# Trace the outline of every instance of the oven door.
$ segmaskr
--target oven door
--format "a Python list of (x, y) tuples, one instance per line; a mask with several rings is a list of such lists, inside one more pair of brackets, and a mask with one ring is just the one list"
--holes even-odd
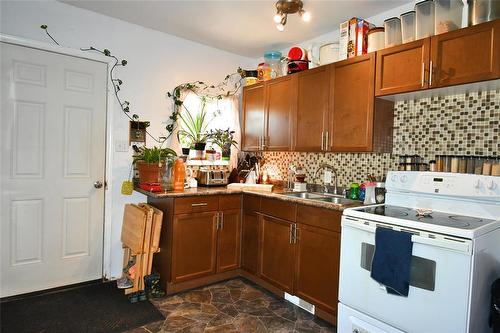
[[(354, 309), (405, 332), (448, 333), (466, 332), (468, 323), (468, 307), (472, 250), (472, 241), (423, 232), (418, 230), (402, 229), (396, 226), (344, 216), (342, 220), (340, 277), (339, 298), (340, 302)], [(385, 288), (370, 277), (371, 262), (373, 257), (376, 227), (387, 227), (412, 233), (413, 251), (409, 296), (405, 297), (388, 294)]]

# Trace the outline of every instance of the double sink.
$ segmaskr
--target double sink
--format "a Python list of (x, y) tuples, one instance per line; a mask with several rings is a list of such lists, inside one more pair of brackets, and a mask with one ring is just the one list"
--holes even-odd
[(331, 194), (324, 194), (308, 192), (286, 192), (281, 195), (303, 199), (316, 201), (329, 202), (338, 205), (344, 206), (357, 204), (359, 206), (360, 202), (342, 197), (342, 196)]

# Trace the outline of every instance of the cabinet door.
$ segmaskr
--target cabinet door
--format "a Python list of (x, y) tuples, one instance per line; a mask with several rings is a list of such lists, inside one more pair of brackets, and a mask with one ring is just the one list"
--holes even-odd
[(217, 272), (222, 272), (239, 268), (240, 264), (240, 249), (241, 227), (241, 210), (237, 209), (229, 210), (221, 211), (219, 216), (220, 216), (218, 235), (217, 264)]
[(369, 54), (333, 64), (331, 75), (332, 79), (332, 109), (330, 114), (331, 120), (331, 142), (332, 146), (331, 150), (335, 152), (368, 152), (372, 150), (373, 136), (373, 103), (375, 56), (374, 52)]
[(247, 151), (256, 151), (261, 149), (261, 142), (264, 132), (265, 104), (265, 88), (263, 83), (259, 83), (251, 86), (245, 87), (243, 91), (243, 117), (242, 140), (242, 150)]
[(429, 55), (430, 53), (430, 38), (426, 38), (420, 40), (381, 50), (376, 52), (377, 61), (376, 62), (376, 80), (375, 95), (378, 96), (414, 91), (428, 88)]
[(282, 290), (289, 293), (293, 293), (293, 286), (295, 257), (293, 239), (291, 233), (291, 229), (292, 223), (287, 221), (263, 215), (262, 219), (261, 246), (261, 277)]
[(324, 134), (326, 130), (328, 112), (329, 94), (329, 66), (322, 66), (317, 68), (299, 73), (297, 75), (297, 108), (294, 119), (294, 151), (322, 151)]
[(330, 231), (316, 227), (300, 224), (299, 223), (297, 233), (298, 233), (296, 265), (297, 265), (295, 288), (295, 295), (331, 313), (336, 314), (337, 309), (338, 297), (339, 268), (340, 256), (340, 233)]
[(260, 246), (260, 218), (258, 214), (252, 211), (243, 210), (242, 227), (242, 248), (241, 252), (242, 258), (242, 268), (246, 271), (257, 276), (259, 273), (259, 266), (260, 262), (259, 258), (260, 252), (259, 250)]
[(285, 76), (285, 77), (267, 82), (266, 105), (266, 124), (265, 133), (266, 133), (264, 145), (266, 150), (277, 151), (286, 151), (291, 149), (291, 144), (292, 116), (296, 106), (296, 89), (295, 80), (296, 76)]
[(500, 78), (500, 19), (468, 28), (462, 29), (431, 37), (431, 57), (433, 70), (430, 82), (430, 87), (439, 87), (474, 82)]
[(216, 212), (198, 213), (186, 214), (174, 216), (173, 222), (172, 239), (173, 244), (172, 249), (172, 282), (179, 282), (214, 274), (216, 270), (216, 253), (217, 245)]

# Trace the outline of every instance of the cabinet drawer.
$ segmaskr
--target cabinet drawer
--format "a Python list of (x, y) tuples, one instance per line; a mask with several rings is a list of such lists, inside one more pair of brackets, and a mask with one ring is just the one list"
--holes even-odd
[(295, 221), (296, 217), (296, 208), (297, 208), (296, 204), (276, 199), (262, 198), (261, 203), (261, 213), (280, 218), (286, 220), (291, 221)]
[(261, 202), (261, 197), (257, 196), (245, 194), (243, 196), (243, 208), (245, 211), (249, 211), (260, 212)]
[(219, 210), (226, 210), (241, 209), (241, 195), (239, 194), (235, 194), (231, 195), (223, 195), (219, 196)]
[(174, 202), (174, 214), (182, 214), (198, 212), (215, 211), (219, 209), (219, 196), (194, 196), (192, 197), (176, 198)]
[(297, 210), (297, 222), (312, 226), (319, 227), (328, 230), (336, 232), (340, 232), (341, 228), (341, 220), (342, 212), (328, 209), (302, 205), (298, 205)]

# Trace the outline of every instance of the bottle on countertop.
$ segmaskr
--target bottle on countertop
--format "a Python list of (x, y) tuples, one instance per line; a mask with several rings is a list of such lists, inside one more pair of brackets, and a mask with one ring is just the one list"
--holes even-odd
[(173, 187), (174, 191), (184, 191), (184, 189), (186, 173), (184, 162), (182, 158), (179, 158), (175, 161), (173, 173), (174, 171), (174, 185)]

